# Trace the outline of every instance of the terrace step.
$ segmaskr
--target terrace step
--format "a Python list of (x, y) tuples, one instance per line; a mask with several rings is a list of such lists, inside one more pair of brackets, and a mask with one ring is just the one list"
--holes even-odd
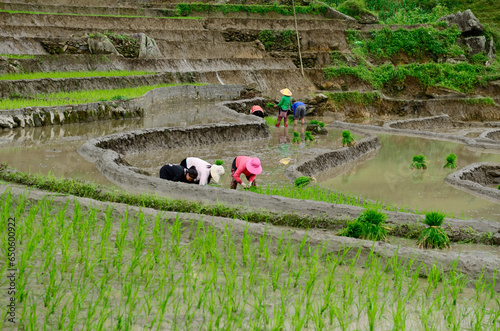
[[(266, 58), (264, 59), (144, 59), (126, 58), (109, 55), (104, 56), (84, 55), (69, 55), (49, 56), (45, 55), (30, 59), (16, 59), (15, 61), (19, 64), (20, 72), (41, 72), (64, 71), (108, 71), (117, 70), (163, 72), (198, 72), (232, 70), (257, 70), (260, 68), (273, 69), (296, 69), (291, 59)], [(0, 68), (0, 74), (3, 73), (1, 66)]]
[(46, 79), (22, 80), (0, 80), (0, 97), (7, 98), (13, 95), (27, 95), (51, 93), (61, 91), (95, 90), (125, 88), (170, 83), (187, 83), (193, 81), (201, 83), (226, 85), (239, 84), (247, 85), (251, 83), (256, 83), (259, 90), (264, 91), (279, 90), (280, 87), (287, 87), (295, 91), (310, 91), (315, 89), (314, 84), (306, 77), (302, 77), (300, 69), (263, 69), (253, 70), (225, 70), (185, 73), (165, 73), (154, 75), (142, 75), (118, 77), (97, 77)]
[(131, 16), (156, 17), (175, 16), (175, 8), (169, 5), (160, 8), (146, 8), (137, 6), (133, 7), (117, 6), (85, 6), (65, 5), (43, 4), (21, 3), (6, 3), (2, 2), (0, 5), (0, 10), (15, 11), (46, 13), (82, 15), (108, 15)]

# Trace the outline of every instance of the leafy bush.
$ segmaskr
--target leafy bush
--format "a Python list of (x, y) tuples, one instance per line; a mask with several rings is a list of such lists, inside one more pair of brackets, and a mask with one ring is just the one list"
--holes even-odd
[(342, 146), (349, 146), (347, 147), (353, 146), (357, 143), (356, 142), (353, 136), (350, 131), (346, 130), (342, 132)]
[(448, 236), (444, 230), (440, 227), (444, 221), (445, 215), (439, 212), (431, 212), (426, 214), (426, 217), (424, 221), (429, 227), (422, 232), (417, 241), (417, 247), (422, 248), (437, 248), (441, 249), (450, 247), (450, 241)]
[(455, 169), (457, 166), (455, 162), (457, 157), (456, 156), (456, 155), (452, 153), (453, 154), (449, 154), (446, 158), (447, 163), (444, 165), (444, 169), (445, 168)]
[(425, 157), (424, 155), (416, 155), (414, 156), (413, 157), (413, 161), (410, 167), (411, 169), (415, 168), (416, 169), (427, 169), (427, 167)]

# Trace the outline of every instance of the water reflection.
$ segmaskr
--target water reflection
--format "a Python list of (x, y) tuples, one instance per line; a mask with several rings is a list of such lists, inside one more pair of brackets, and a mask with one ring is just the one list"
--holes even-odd
[[(454, 170), (443, 168), (446, 163), (446, 156), (452, 153), (456, 154), (458, 169), (475, 162), (500, 162), (500, 155), (484, 153), (470, 149), (463, 145), (447, 142), (400, 136), (378, 135), (382, 145), (376, 157), (354, 167), (351, 171), (334, 178), (326, 172), (317, 176), (323, 185), (332, 189), (346, 191), (375, 200), (379, 199), (397, 205), (419, 210), (439, 210), (459, 216), (496, 220), (500, 219), (500, 204), (494, 203), (450, 186), (444, 182), (444, 178)], [(421, 154), (426, 157), (428, 170), (411, 170), (410, 166), (413, 155)]]

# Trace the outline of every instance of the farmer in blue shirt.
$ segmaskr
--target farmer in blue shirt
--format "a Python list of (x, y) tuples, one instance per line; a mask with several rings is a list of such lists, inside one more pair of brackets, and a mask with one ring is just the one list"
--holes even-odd
[(293, 104), (292, 106), (294, 118), (294, 126), (296, 126), (299, 118), (301, 121), (301, 125), (304, 125), (305, 123), (306, 107), (304, 103), (299, 101), (298, 101), (294, 103)]

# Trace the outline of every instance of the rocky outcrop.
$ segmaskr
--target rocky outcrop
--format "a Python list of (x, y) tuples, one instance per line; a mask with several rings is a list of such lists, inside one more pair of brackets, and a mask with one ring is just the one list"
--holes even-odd
[(471, 36), (480, 35), (484, 31), (484, 27), (475, 16), (470, 9), (463, 12), (458, 11), (456, 14), (452, 14), (439, 18), (438, 21), (447, 21), (451, 25), (456, 24), (461, 31), (464, 36)]
[(116, 49), (109, 39), (106, 36), (97, 34), (99, 35), (90, 36), (87, 40), (88, 46), (89, 51), (93, 54), (108, 54), (119, 55), (118, 51)]
[(496, 49), (492, 38), (487, 40), (484, 34), (484, 27), (475, 16), (470, 9), (463, 12), (458, 11), (457, 13), (442, 17), (437, 21), (447, 21), (449, 26), (456, 25), (461, 32), (462, 38), (461, 42), (469, 49), (468, 53), (469, 57), (483, 52), (489, 59), (496, 59)]
[(162, 55), (154, 39), (147, 36), (143, 33), (141, 33), (135, 38), (139, 40), (139, 50), (138, 57), (141, 58), (158, 58), (162, 57)]

